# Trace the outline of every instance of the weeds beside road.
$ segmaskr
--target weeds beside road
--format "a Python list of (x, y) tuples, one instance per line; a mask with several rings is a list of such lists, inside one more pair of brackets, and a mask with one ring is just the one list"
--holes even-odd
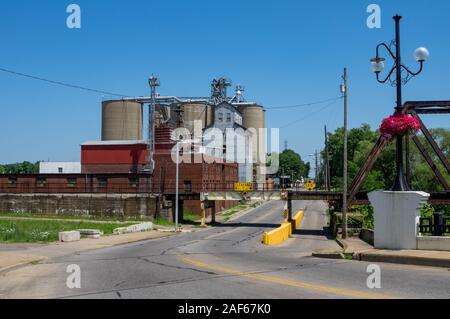
[(46, 243), (58, 241), (59, 237), (59, 232), (76, 230), (81, 229), (97, 229), (101, 231), (106, 235), (112, 234), (114, 229), (135, 224), (133, 223), (121, 224), (111, 223), (94, 223), (74, 221), (66, 220), (68, 221), (30, 220), (0, 220), (0, 242), (7, 243)]

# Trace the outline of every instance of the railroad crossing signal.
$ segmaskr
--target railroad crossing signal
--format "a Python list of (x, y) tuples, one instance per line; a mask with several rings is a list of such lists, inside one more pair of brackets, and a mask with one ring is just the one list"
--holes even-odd
[(307, 190), (310, 191), (315, 190), (317, 186), (315, 182), (310, 180), (311, 181), (306, 181), (308, 182), (304, 184), (306, 185), (304, 185)]

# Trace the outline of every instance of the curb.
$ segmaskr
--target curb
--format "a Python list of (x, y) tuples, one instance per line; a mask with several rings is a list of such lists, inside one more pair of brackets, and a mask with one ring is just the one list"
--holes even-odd
[(335, 242), (342, 248), (341, 250), (329, 251), (323, 250), (325, 251), (315, 251), (312, 253), (312, 257), (328, 259), (346, 259), (345, 257), (345, 253), (348, 248), (348, 246), (343, 240), (338, 237), (336, 237)]
[(312, 257), (328, 259), (345, 259), (344, 253), (343, 252), (335, 251), (325, 252), (327, 251), (318, 251), (312, 253)]
[(340, 238), (338, 237), (336, 237), (336, 241), (338, 245), (342, 248), (344, 253), (346, 252), (348, 248), (348, 244)]
[(45, 258), (40, 258), (38, 259), (32, 260), (25, 262), (12, 265), (7, 267), (1, 268), (0, 269), (0, 275), (2, 275), (14, 270), (31, 265), (41, 263), (47, 259)]
[(380, 262), (385, 263), (400, 264), (420, 266), (424, 266), (444, 268), (450, 268), (450, 260), (446, 259), (442, 259), (429, 257), (407, 256), (395, 255), (382, 255), (374, 253), (363, 253), (355, 253), (355, 259), (360, 261), (371, 262)]

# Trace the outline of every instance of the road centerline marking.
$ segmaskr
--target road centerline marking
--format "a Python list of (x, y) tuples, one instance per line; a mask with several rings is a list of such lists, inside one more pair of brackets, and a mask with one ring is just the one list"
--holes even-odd
[(293, 287), (341, 295), (357, 298), (378, 299), (396, 299), (396, 297), (386, 295), (342, 288), (338, 288), (324, 285), (301, 282), (268, 275), (253, 274), (233, 269), (211, 264), (190, 258), (184, 257), (179, 257), (180, 260), (190, 265), (202, 268), (246, 278), (280, 285)]

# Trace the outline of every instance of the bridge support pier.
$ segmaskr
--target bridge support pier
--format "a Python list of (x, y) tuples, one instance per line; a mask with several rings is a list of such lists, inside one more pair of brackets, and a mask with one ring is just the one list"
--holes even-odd
[[(184, 218), (184, 199), (179, 199), (178, 204), (178, 222), (181, 223), (183, 222)], [(174, 198), (171, 200), (172, 204), (172, 221), (175, 222), (176, 216), (176, 199)]]
[(368, 194), (370, 202), (374, 208), (375, 225), (374, 244), (375, 248), (382, 249), (386, 249), (399, 250), (403, 249), (416, 250), (417, 246), (418, 225), (420, 216), (420, 210), (427, 201), (430, 195), (426, 193), (409, 191), (407, 192), (377, 191)]
[(211, 220), (212, 224), (215, 224), (216, 222), (216, 204), (215, 201), (211, 208), (212, 209), (211, 216)]
[(205, 202), (203, 199), (201, 202), (201, 211), (202, 215), (201, 224), (202, 227), (206, 227), (206, 213)]
[(293, 218), (292, 205), (292, 200), (289, 198), (288, 197), (287, 204), (288, 218), (288, 222), (292, 222)]

